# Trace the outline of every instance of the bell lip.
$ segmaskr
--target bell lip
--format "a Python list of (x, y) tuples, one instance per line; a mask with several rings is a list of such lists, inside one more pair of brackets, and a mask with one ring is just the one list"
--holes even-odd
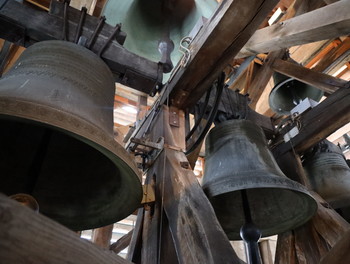
[[(283, 228), (277, 229), (273, 226), (270, 228), (265, 228), (262, 232), (262, 237), (265, 237), (282, 233), (300, 226), (310, 220), (316, 212), (318, 207), (317, 203), (315, 199), (311, 193), (307, 190), (305, 186), (288, 178), (283, 178), (277, 175), (275, 180), (268, 183), (265, 181), (261, 181), (261, 177), (251, 178), (247, 179), (247, 177), (236, 178), (234, 179), (238, 179), (234, 183), (241, 182), (241, 184), (237, 185), (233, 191), (222, 192), (222, 186), (229, 187), (229, 180), (212, 183), (209, 183), (210, 187), (206, 187), (207, 184), (203, 185), (203, 189), (207, 196), (210, 201), (214, 196), (223, 195), (233, 192), (240, 191), (244, 189), (283, 189), (296, 192), (296, 195), (303, 195), (309, 201), (308, 206), (309, 210), (305, 211), (310, 213), (306, 217), (295, 223), (293, 227), (287, 230)], [(228, 233), (224, 230), (229, 240), (242, 240), (238, 228), (237, 232), (230, 232)], [(246, 187), (250, 184), (255, 184), (260, 186)], [(213, 186), (217, 188), (209, 188)], [(227, 176), (226, 179), (230, 179)], [(240, 185), (240, 187), (236, 187)]]
[(67, 226), (74, 230), (81, 230), (95, 228), (111, 224), (123, 219), (134, 212), (140, 206), (142, 198), (142, 185), (138, 176), (139, 172), (135, 164), (127, 152), (113, 137), (91, 123), (79, 117), (74, 116), (70, 113), (50, 107), (27, 101), (7, 97), (5, 98), (0, 96), (0, 120), (4, 117), (11, 119), (21, 119), (33, 121), (43, 126), (47, 126), (69, 135), (89, 145), (100, 152), (115, 164), (119, 161), (123, 162), (130, 172), (129, 177), (123, 177), (124, 180), (128, 180), (129, 183), (122, 187), (123, 190), (130, 188), (134, 194), (124, 200), (129, 204), (125, 207), (130, 209), (123, 212), (116, 212), (116, 216), (113, 221), (103, 222), (97, 225), (90, 225), (86, 226), (79, 224), (79, 228), (76, 228), (72, 225)]
[[(285, 84), (293, 80), (297, 80), (297, 79), (290, 77), (280, 82), (274, 86), (269, 95), (269, 100), (268, 98), (270, 108), (276, 113), (282, 115), (291, 115), (290, 110), (288, 111), (284, 110), (280, 110), (275, 107), (272, 101), (272, 95), (276, 93), (279, 88)], [(323, 96), (323, 92), (321, 89), (318, 96), (314, 100), (318, 102), (322, 97)], [(315, 89), (317, 89), (316, 87)]]

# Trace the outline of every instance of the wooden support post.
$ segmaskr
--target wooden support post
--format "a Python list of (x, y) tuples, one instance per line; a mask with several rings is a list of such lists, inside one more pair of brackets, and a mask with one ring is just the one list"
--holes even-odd
[(129, 245), (128, 251), (126, 259), (136, 264), (141, 263), (141, 256), (142, 232), (143, 226), (144, 212), (144, 208), (140, 208), (139, 210), (138, 208), (137, 218), (136, 222), (132, 236), (131, 241)]
[[(234, 251), (216, 218), (215, 213), (191, 169), (186, 165), (188, 161), (182, 150), (185, 146), (184, 112), (174, 108), (170, 108), (163, 106), (155, 121), (150, 134), (151, 139), (163, 135), (165, 140), (164, 149), (162, 153), (154, 164), (154, 168), (157, 179), (156, 180), (161, 195), (157, 201), (164, 201), (161, 205), (165, 213), (162, 217), (167, 218), (173, 244), (176, 250), (177, 258), (178, 263), (190, 264), (197, 263), (204, 263), (208, 264), (221, 263), (241, 263)], [(174, 119), (177, 115), (178, 121), (175, 125)], [(170, 247), (169, 252), (171, 252), (172, 243), (165, 248)], [(159, 241), (161, 249), (165, 249)], [(168, 231), (162, 229), (163, 233)], [(160, 237), (164, 237), (162, 233)]]
[(65, 263), (86, 264), (108, 264), (113, 263), (118, 264), (130, 264), (132, 263), (120, 257), (114, 253), (106, 251), (88, 241), (82, 239), (74, 232), (46, 217), (33, 211), (0, 194), (0, 249), (1, 263), (7, 263), (26, 264), (30, 262), (37, 264), (61, 264)]
[(181, 67), (174, 75), (168, 86), (172, 103), (182, 109), (186, 108), (197, 102), (211, 85), (224, 68), (228, 65), (273, 8), (277, 4), (278, 0), (252, 0), (248, 1), (244, 0), (230, 0), (223, 1), (213, 16), (209, 21), (205, 29), (200, 31), (198, 35), (190, 45), (191, 59), (186, 67)]
[(269, 242), (269, 240), (264, 240), (260, 242), (259, 243), (259, 247), (262, 260), (263, 264), (273, 264), (273, 258), (271, 248)]
[(114, 224), (103, 227), (94, 229), (92, 235), (92, 242), (99, 246), (103, 248), (109, 248), (110, 244), (110, 242), (112, 235), (113, 225)]
[(109, 249), (117, 254), (121, 252), (123, 250), (129, 246), (129, 244), (130, 244), (134, 229), (133, 229), (130, 231), (125, 235), (119, 239), (115, 242), (110, 245)]

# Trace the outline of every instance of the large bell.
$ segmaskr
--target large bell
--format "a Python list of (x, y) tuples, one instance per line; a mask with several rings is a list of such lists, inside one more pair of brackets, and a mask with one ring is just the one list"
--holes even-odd
[(143, 0), (109, 0), (104, 7), (103, 12), (107, 19), (107, 22), (111, 24), (122, 23), (123, 30), (128, 34), (125, 42), (124, 47), (137, 54), (156, 62), (160, 61), (161, 57), (159, 51), (159, 43), (163, 42), (167, 45), (171, 45), (169, 39), (171, 39), (173, 43), (174, 52), (170, 53), (173, 64), (177, 63), (182, 55), (178, 50), (181, 39), (187, 36), (195, 26), (198, 20), (203, 16), (209, 18), (217, 5), (217, 1), (213, 0), (154, 0), (147, 1)]
[(323, 140), (313, 148), (310, 152), (305, 155), (304, 166), (313, 190), (315, 191), (335, 209), (350, 207), (350, 169), (339, 147), (335, 145), (327, 140)]
[(242, 198), (242, 190), (245, 190), (246, 195), (249, 205), (252, 222), (261, 230), (263, 237), (281, 233), (294, 228), (306, 222), (314, 213), (317, 207), (316, 202), (304, 186), (287, 178), (279, 168), (268, 148), (262, 129), (250, 121), (246, 120), (229, 120), (217, 126), (210, 131), (206, 140), (206, 156), (205, 171), (203, 179), (203, 188), (208, 197), (225, 232), (230, 240), (240, 239), (239, 231), (246, 221)]
[(23, 52), (17, 63), (0, 81), (0, 170), (2, 174), (0, 181), (0, 191), (8, 195), (19, 193), (26, 193), (31, 195), (39, 202), (40, 212), (74, 230), (90, 229), (113, 223), (125, 217), (134, 211), (140, 203), (142, 192), (137, 169), (129, 155), (113, 138), (113, 107), (115, 86), (112, 74), (102, 60), (96, 55), (83, 47), (65, 41), (45, 41), (33, 45)]
[(271, 109), (275, 112), (282, 115), (289, 115), (291, 110), (303, 100), (303, 99), (308, 98), (313, 100), (317, 102), (321, 99), (323, 95), (323, 91), (314, 87), (284, 75), (279, 73), (275, 72), (273, 76), (274, 81), (275, 85), (271, 92), (269, 96), (269, 104)]

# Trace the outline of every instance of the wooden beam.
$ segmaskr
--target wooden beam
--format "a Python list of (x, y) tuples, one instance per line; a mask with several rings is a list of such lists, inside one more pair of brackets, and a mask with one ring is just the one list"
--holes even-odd
[(134, 229), (133, 229), (130, 231), (115, 242), (110, 245), (109, 249), (115, 253), (117, 254), (121, 252), (123, 250), (129, 246), (129, 244), (130, 244)]
[(337, 37), (350, 34), (350, 1), (340, 1), (335, 3), (315, 10), (299, 16), (256, 31), (247, 43), (237, 55), (236, 58), (246, 57), (252, 55), (271, 51), (289, 47), (327, 39), (333, 39)]
[(350, 37), (347, 37), (344, 41), (321, 59), (313, 69), (314, 71), (318, 71), (321, 72), (325, 70), (333, 63), (339, 58), (346, 52), (350, 49)]
[(260, 67), (260, 68), (257, 72), (251, 84), (251, 86), (249, 90), (249, 97), (251, 100), (250, 108), (255, 109), (258, 102), (269, 81), (270, 80), (273, 73), (271, 66), (276, 59), (282, 58), (285, 54), (285, 50), (278, 50), (276, 51), (270, 52), (264, 61), (264, 65)]
[(112, 236), (113, 224), (110, 225), (94, 229), (92, 235), (92, 242), (99, 246), (103, 248), (109, 248), (110, 244), (110, 241)]
[[(304, 113), (300, 116), (301, 128), (299, 134), (293, 138), (290, 142), (279, 144), (273, 151), (276, 157), (292, 149), (292, 143), (295, 150), (300, 153), (308, 149), (323, 139), (327, 137), (335, 131), (349, 122), (350, 122), (350, 88), (344, 88), (336, 91), (314, 108)], [(276, 142), (281, 139), (279, 137)]]
[(326, 256), (322, 259), (321, 264), (339, 264), (350, 263), (350, 253), (349, 249), (350, 241), (350, 230), (349, 230), (344, 234), (343, 234), (339, 241)]
[(249, 1), (243, 0), (229, 0), (223, 1), (204, 29), (199, 32), (199, 34), (191, 44), (189, 48), (191, 52), (191, 59), (186, 67), (180, 67), (166, 87), (171, 91), (171, 103), (182, 109), (194, 104), (200, 98), (222, 71), (232, 60), (232, 59), (239, 51), (251, 36), (278, 1), (276, 0), (253, 0)]
[[(160, 136), (164, 136), (165, 143), (163, 151), (153, 166), (158, 167), (157, 180), (161, 196), (157, 199), (163, 201), (163, 206), (169, 225), (172, 237), (176, 250), (178, 262), (183, 264), (202, 263), (210, 264), (219, 263), (241, 263), (233, 250), (216, 217), (215, 213), (202, 189), (199, 184), (194, 173), (188, 166), (183, 166), (188, 162), (186, 156), (181, 150), (185, 145), (184, 113), (173, 107), (170, 108), (163, 106), (154, 121), (151, 129), (150, 140), (156, 140)], [(177, 112), (179, 119), (178, 126), (175, 126), (169, 119), (170, 113)]]
[(65, 263), (86, 264), (109, 264), (111, 263), (128, 264), (132, 263), (120, 257), (114, 253), (106, 251), (88, 241), (82, 239), (74, 232), (46, 217), (31, 210), (8, 198), (0, 194), (0, 257), (2, 263), (7, 263), (26, 264), (30, 262), (38, 264), (60, 264)]
[(347, 81), (325, 74), (314, 71), (307, 68), (294, 63), (278, 59), (272, 63), (272, 69), (275, 71), (296, 79), (300, 81), (308, 84), (326, 92), (330, 94), (334, 92), (340, 88), (345, 88), (349, 87), (349, 83)]
[[(45, 11), (37, 9), (30, 5), (26, 5), (16, 1), (5, 1), (3, 5), (0, 5), (0, 37), (4, 38), (15, 43), (20, 36), (21, 45), (28, 46), (38, 41), (57, 39), (62, 39), (63, 21), (63, 3), (54, 0), (51, 5), (52, 9), (50, 14)], [(105, 49), (101, 56), (114, 74), (116, 81), (129, 86), (137, 90), (149, 93), (154, 90), (156, 85), (158, 85), (162, 77), (159, 72), (159, 68), (158, 64), (130, 52), (117, 42), (118, 38), (117, 36)], [(73, 41), (75, 37), (76, 30), (79, 23), (80, 11), (69, 6), (68, 11), (68, 40)], [(102, 29), (96, 38), (96, 40), (91, 50), (97, 54), (114, 31), (114, 27), (105, 23)], [(96, 27), (99, 22), (98, 18), (87, 15), (82, 29), (85, 37), (89, 38), (93, 33)], [(20, 35), (17, 31), (13, 32), (15, 25), (24, 29)], [(3, 21), (11, 21), (11, 26), (4, 26)]]

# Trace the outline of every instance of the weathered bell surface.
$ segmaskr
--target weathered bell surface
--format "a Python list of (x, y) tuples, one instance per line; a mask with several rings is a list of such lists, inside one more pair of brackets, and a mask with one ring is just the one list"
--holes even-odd
[(210, 131), (206, 140), (206, 156), (205, 171), (203, 179), (203, 188), (213, 206), (218, 219), (229, 239), (234, 240), (240, 239), (239, 233), (240, 229), (245, 223), (244, 209), (242, 203), (241, 191), (245, 190), (249, 204), (252, 222), (262, 232), (262, 236), (268, 236), (280, 233), (294, 228), (306, 222), (314, 213), (317, 207), (316, 202), (304, 186), (287, 178), (279, 168), (268, 148), (262, 129), (250, 121), (246, 120), (229, 120), (217, 126)]
[(113, 223), (127, 216), (137, 208), (141, 199), (142, 191), (136, 167), (127, 153), (113, 138), (113, 107), (115, 86), (112, 74), (102, 60), (89, 50), (72, 43), (61, 41), (46, 41), (32, 45), (24, 52), (15, 65), (0, 81), (0, 170), (2, 174), (0, 181), (0, 191), (8, 195), (23, 193), (31, 194), (39, 202), (40, 212), (74, 230), (80, 230), (98, 227)]
[(104, 7), (103, 14), (106, 16), (107, 22), (111, 24), (122, 23), (122, 29), (128, 34), (124, 46), (127, 49), (132, 52), (156, 62), (160, 61), (161, 57), (159, 51), (160, 42), (165, 41), (169, 46), (169, 39), (174, 43), (174, 50), (171, 54), (171, 58), (174, 65), (178, 62), (182, 54), (179, 50), (179, 44), (181, 39), (189, 35), (191, 31), (195, 26), (198, 20), (203, 16), (209, 18), (217, 6), (217, 1), (213, 0), (177, 0), (173, 1), (155, 0), (148, 1), (142, 0), (109, 0)]
[(276, 72), (273, 76), (274, 81), (275, 85), (271, 92), (269, 96), (269, 104), (271, 109), (275, 112), (282, 115), (289, 115), (291, 110), (303, 100), (303, 99), (308, 98), (313, 100), (317, 102), (321, 99), (323, 95), (323, 91), (314, 87), (289, 77)]
[(313, 148), (310, 152), (305, 155), (304, 166), (313, 190), (319, 194), (324, 199), (335, 209), (350, 207), (350, 169), (339, 147), (335, 145), (327, 140), (323, 140), (315, 146)]

